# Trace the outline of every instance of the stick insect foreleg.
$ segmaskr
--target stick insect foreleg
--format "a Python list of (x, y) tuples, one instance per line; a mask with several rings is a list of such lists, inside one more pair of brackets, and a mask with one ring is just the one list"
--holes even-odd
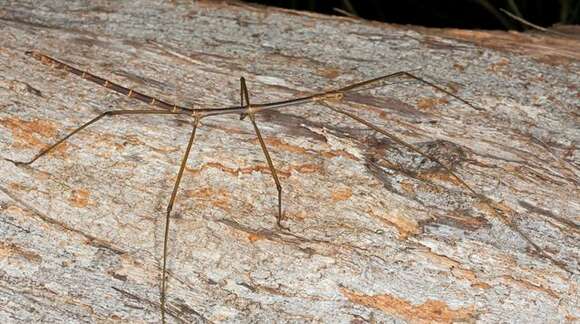
[(198, 116), (194, 116), (193, 129), (186, 149), (183, 157), (181, 163), (170, 199), (167, 208), (164, 233), (163, 258), (162, 280), (161, 295), (161, 305), (162, 323), (165, 323), (166, 303), (167, 260), (169, 228), (170, 222), (170, 214), (172, 210), (183, 174), (194, 140), (196, 132), (200, 119)]
[(454, 94), (450, 91), (434, 83), (407, 71), (401, 71), (371, 79), (356, 83), (334, 90), (329, 91), (320, 95), (324, 95), (344, 93), (355, 90), (360, 91), (364, 86), (372, 84), (376, 84), (382, 81), (399, 77), (406, 77), (420, 82), (432, 88), (453, 98), (474, 109), (479, 111), (483, 111), (484, 109), (478, 107), (469, 102), (461, 97)]
[(17, 165), (30, 165), (41, 157), (54, 150), (57, 146), (61, 144), (77, 133), (100, 120), (104, 117), (108, 116), (127, 115), (147, 114), (162, 115), (160, 114), (169, 115), (175, 115), (179, 113), (169, 111), (155, 110), (109, 110), (111, 111), (106, 111), (100, 114), (72, 131), (50, 146), (42, 150), (36, 155), (28, 161), (17, 161), (5, 158), (5, 160), (9, 161)]

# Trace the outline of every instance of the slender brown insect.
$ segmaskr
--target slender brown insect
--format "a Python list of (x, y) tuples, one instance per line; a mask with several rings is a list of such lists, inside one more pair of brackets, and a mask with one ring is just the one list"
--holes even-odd
[(435, 84), (406, 71), (402, 71), (355, 83), (339, 88), (317, 93), (302, 97), (282, 101), (266, 103), (252, 103), (245, 79), (240, 77), (240, 91), (241, 101), (239, 105), (211, 108), (191, 108), (178, 106), (125, 87), (59, 61), (41, 53), (31, 51), (26, 54), (54, 68), (66, 71), (116, 92), (148, 104), (158, 109), (126, 110), (110, 110), (102, 113), (72, 131), (48, 147), (41, 151), (27, 162), (8, 160), (17, 165), (29, 165), (48, 153), (77, 133), (107, 116), (130, 115), (186, 115), (192, 119), (192, 128), (189, 139), (166, 210), (165, 220), (160, 305), (162, 322), (165, 322), (166, 314), (171, 314), (167, 308), (167, 267), (168, 237), (172, 210), (183, 174), (194, 140), (201, 119), (212, 116), (231, 114), (240, 114), (240, 120), (249, 117), (268, 165), (278, 193), (278, 200), (276, 220), (278, 227), (282, 230), (289, 230), (282, 223), (283, 219), (282, 204), (282, 187), (273, 162), (261, 134), (255, 118), (256, 114), (266, 110), (278, 109), (291, 106), (308, 103), (317, 103), (333, 112), (344, 115), (357, 122), (364, 125), (416, 153), (436, 163), (474, 197), (489, 207), (489, 210), (523, 238), (537, 251), (544, 257), (561, 267), (561, 265), (546, 253), (523, 233), (504, 215), (497, 211), (490, 199), (478, 193), (439, 159), (408, 143), (366, 120), (348, 111), (332, 105), (332, 101), (341, 101), (347, 92), (359, 91), (372, 84), (377, 85), (386, 80), (401, 77), (418, 81), (461, 102), (475, 110), (482, 110), (462, 98)]

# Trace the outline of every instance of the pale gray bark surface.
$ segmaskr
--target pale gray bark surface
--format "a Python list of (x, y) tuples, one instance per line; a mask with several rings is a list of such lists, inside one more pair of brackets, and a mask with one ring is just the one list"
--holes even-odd
[[(202, 121), (176, 203), (171, 232), (169, 304), (181, 313), (170, 321), (359, 323), (366, 322), (492, 322), (557, 323), (578, 321), (579, 214), (579, 85), (578, 40), (566, 40), (570, 50), (556, 60), (440, 37), (436, 33), (350, 19), (301, 14), (281, 10), (220, 3), (175, 4), (158, 1), (105, 2), (73, 1), (2, 1), (0, 11), (0, 157), (24, 161), (82, 123), (109, 109), (143, 109), (147, 106), (61, 71), (56, 71), (23, 54), (33, 49), (140, 91), (188, 106), (221, 106), (239, 103), (239, 76), (246, 77), (254, 102), (281, 100), (397, 71), (421, 68), (413, 73), (452, 89), (484, 111), (477, 111), (415, 82), (399, 83), (347, 96), (342, 106), (446, 161), (475, 190), (486, 197), (516, 227), (510, 227), (480, 199), (468, 193), (435, 164), (369, 130), (318, 105), (303, 105), (257, 116), (282, 182), (288, 234), (275, 227), (276, 191), (249, 121), (231, 115)], [(30, 167), (19, 167), (0, 159), (0, 323), (159, 322), (160, 271), (164, 214), (191, 125), (185, 118), (149, 117), (112, 117), (94, 125)], [(538, 252), (525, 237), (542, 249)]]

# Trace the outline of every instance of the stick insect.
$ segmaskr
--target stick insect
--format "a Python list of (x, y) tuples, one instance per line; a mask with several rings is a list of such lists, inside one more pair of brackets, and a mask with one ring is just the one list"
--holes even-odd
[(202, 119), (213, 116), (233, 114), (240, 116), (240, 120), (249, 118), (268, 166), (277, 191), (277, 204), (276, 223), (280, 230), (290, 231), (283, 223), (282, 186), (275, 167), (256, 120), (256, 114), (268, 110), (279, 109), (307, 103), (316, 103), (334, 113), (343, 115), (381, 134), (396, 143), (436, 163), (451, 177), (472, 196), (488, 206), (490, 211), (526, 240), (536, 251), (553, 262), (559, 264), (533, 242), (512, 223), (509, 219), (494, 208), (493, 203), (490, 199), (478, 193), (441, 160), (379, 127), (367, 120), (347, 110), (340, 108), (332, 104), (344, 99), (345, 93), (363, 90), (367, 87), (373, 85), (377, 86), (386, 80), (397, 78), (405, 78), (421, 82), (437, 91), (453, 98), (475, 110), (484, 110), (436, 84), (407, 71), (396, 72), (341, 87), (296, 98), (281, 101), (265, 103), (253, 103), (250, 98), (250, 94), (245, 79), (240, 77), (240, 104), (224, 107), (209, 107), (191, 108), (169, 103), (115, 83), (83, 70), (78, 69), (44, 54), (34, 51), (28, 51), (27, 55), (53, 68), (68, 72), (118, 93), (151, 105), (152, 109), (129, 110), (123, 109), (105, 111), (70, 132), (51, 145), (43, 149), (28, 161), (7, 160), (18, 166), (30, 165), (53, 150), (62, 143), (89, 126), (106, 117), (129, 115), (179, 115), (191, 118), (192, 126), (187, 145), (184, 152), (173, 188), (166, 210), (165, 217), (163, 245), (163, 257), (161, 275), (160, 304), (161, 320), (165, 324), (167, 314), (171, 314), (167, 307), (167, 265), (168, 243), (171, 215), (185, 167), (193, 145), (198, 127)]

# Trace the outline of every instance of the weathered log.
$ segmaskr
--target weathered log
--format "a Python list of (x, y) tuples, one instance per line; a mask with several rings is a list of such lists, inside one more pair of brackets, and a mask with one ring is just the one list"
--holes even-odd
[(23, 53), (33, 49), (133, 89), (188, 107), (238, 105), (240, 76), (246, 77), (254, 103), (287, 99), (406, 69), (448, 89), (483, 110), (479, 111), (421, 84), (401, 78), (379, 88), (349, 94), (337, 104), (447, 163), (477, 194), (471, 193), (437, 164), (354, 121), (314, 103), (257, 114), (257, 118), (282, 182), (286, 232), (276, 226), (276, 190), (250, 121), (232, 115), (203, 119), (177, 198), (170, 233), (169, 322), (257, 322), (520, 322), (537, 323), (578, 321), (580, 166), (577, 148), (579, 137), (579, 40), (551, 35), (527, 35), (515, 33), (431, 30), (232, 3), (207, 2), (179, 3), (152, 1), (93, 3), (89, 1), (3, 2), (0, 9), (0, 319), (1, 323), (159, 322), (159, 296), (165, 210), (192, 124), (185, 118), (142, 116), (106, 118), (74, 136), (55, 152), (28, 166), (17, 166), (3, 159), (26, 160), (100, 112), (113, 109), (144, 109), (148, 106), (41, 63)]

